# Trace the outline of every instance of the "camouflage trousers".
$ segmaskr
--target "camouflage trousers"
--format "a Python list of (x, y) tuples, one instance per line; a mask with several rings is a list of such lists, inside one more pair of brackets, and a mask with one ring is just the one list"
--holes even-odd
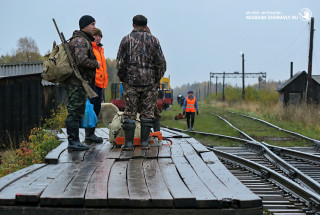
[(128, 119), (135, 120), (138, 112), (140, 113), (140, 119), (153, 119), (154, 117), (155, 105), (157, 101), (157, 97), (155, 97), (155, 88), (153, 85), (144, 87), (132, 87), (125, 83), (123, 83), (123, 97), (125, 101), (124, 119)]
[(158, 86), (155, 87), (154, 95), (156, 98), (155, 108), (154, 111), (154, 119), (156, 120), (160, 120), (161, 116), (160, 113), (161, 113), (157, 105), (157, 103), (159, 95), (158, 90)]
[(68, 113), (66, 121), (66, 123), (74, 121), (76, 121), (80, 122), (82, 117), (83, 117), (85, 110), (87, 96), (85, 91), (82, 85), (67, 85), (65, 88), (67, 92), (68, 96), (68, 102), (67, 109)]

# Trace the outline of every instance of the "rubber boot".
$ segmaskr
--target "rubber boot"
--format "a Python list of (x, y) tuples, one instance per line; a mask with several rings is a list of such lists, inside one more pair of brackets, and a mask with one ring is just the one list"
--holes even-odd
[(93, 128), (86, 128), (85, 131), (85, 140), (86, 142), (101, 143), (103, 142), (103, 139), (101, 137), (97, 137), (95, 134), (95, 127)]
[(151, 119), (141, 119), (141, 148), (145, 148), (146, 149), (150, 147), (150, 135), (151, 127), (153, 127), (153, 122), (152, 124), (153, 120)]
[(154, 133), (155, 132), (160, 131), (160, 120), (155, 120), (153, 126)]
[(126, 121), (125, 119), (122, 125), (123, 130), (124, 128), (125, 134), (125, 145), (124, 145), (121, 147), (125, 150), (133, 150), (134, 148), (134, 136), (136, 124), (135, 126), (135, 120), (130, 120), (126, 119)]
[(68, 149), (70, 149), (76, 151), (80, 151), (87, 150), (90, 148), (89, 146), (85, 144), (80, 142), (79, 139), (79, 122), (75, 121), (73, 122), (66, 122), (67, 131), (68, 139)]

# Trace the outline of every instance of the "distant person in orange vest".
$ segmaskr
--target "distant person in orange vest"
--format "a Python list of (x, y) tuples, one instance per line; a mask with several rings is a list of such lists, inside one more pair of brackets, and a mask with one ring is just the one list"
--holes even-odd
[[(96, 28), (93, 33), (93, 36), (95, 40), (92, 44), (92, 48), (95, 56), (98, 62), (100, 62), (101, 67), (96, 69), (95, 82), (95, 86), (94, 90), (98, 96), (94, 98), (90, 99), (90, 103), (94, 105), (94, 111), (98, 117), (101, 109), (101, 104), (104, 99), (103, 97), (104, 95), (103, 90), (107, 87), (108, 83), (108, 79), (107, 66), (104, 54), (104, 49), (102, 46), (101, 41), (102, 37), (102, 33), (100, 29)], [(95, 128), (87, 128), (89, 129), (85, 129), (86, 136), (85, 137), (86, 142), (91, 142), (100, 143), (104, 142), (102, 138), (95, 135)]]
[[(188, 97), (185, 98), (183, 105), (183, 115), (185, 115), (187, 120), (188, 131), (193, 131), (194, 120), (195, 116), (195, 112), (196, 112), (198, 116), (198, 106), (197, 102), (196, 97), (193, 96), (193, 91), (188, 91)], [(190, 123), (190, 116), (191, 118), (191, 126)]]

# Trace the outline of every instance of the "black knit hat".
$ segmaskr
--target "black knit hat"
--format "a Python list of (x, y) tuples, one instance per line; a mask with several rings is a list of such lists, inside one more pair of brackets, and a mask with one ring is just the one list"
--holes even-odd
[(84, 28), (93, 22), (95, 22), (95, 20), (92, 16), (88, 15), (85, 15), (81, 17), (79, 21), (79, 25), (80, 29), (83, 29)]
[(147, 18), (145, 16), (141, 15), (137, 15), (133, 17), (133, 24), (137, 25), (138, 26), (146, 26), (147, 24)]

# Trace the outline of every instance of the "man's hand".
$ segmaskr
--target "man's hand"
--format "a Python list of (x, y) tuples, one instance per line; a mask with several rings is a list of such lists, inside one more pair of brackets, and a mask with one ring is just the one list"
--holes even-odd
[(101, 63), (98, 61), (97, 60), (98, 66), (98, 70), (100, 67)]
[(198, 116), (198, 112), (197, 110), (197, 114)]

